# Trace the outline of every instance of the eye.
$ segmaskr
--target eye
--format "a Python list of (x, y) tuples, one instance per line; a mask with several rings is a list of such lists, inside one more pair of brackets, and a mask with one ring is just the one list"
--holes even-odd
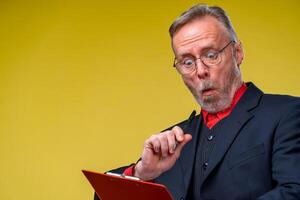
[(208, 52), (205, 54), (204, 55), (205, 58), (211, 60), (216, 60), (218, 56), (218, 52), (208, 51), (210, 52)]
[(182, 63), (185, 67), (189, 67), (193, 65), (194, 64), (194, 60), (191, 58), (186, 58), (188, 59), (184, 59), (182, 62)]

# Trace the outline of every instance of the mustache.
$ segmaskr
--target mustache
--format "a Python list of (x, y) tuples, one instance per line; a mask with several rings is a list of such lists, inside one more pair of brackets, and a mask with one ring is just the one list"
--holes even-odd
[(201, 82), (197, 88), (198, 91), (201, 92), (202, 92), (208, 89), (212, 89), (216, 88), (216, 86), (213, 82), (209, 81), (205, 81)]

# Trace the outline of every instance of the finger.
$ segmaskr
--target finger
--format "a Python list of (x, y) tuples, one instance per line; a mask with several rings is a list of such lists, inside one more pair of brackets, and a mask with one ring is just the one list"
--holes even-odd
[(158, 137), (160, 143), (160, 147), (161, 153), (163, 157), (167, 157), (168, 155), (169, 149), (168, 142), (167, 133), (165, 132), (163, 133), (161, 133)]
[(181, 142), (183, 141), (184, 137), (184, 133), (182, 129), (178, 126), (174, 126), (172, 129), (173, 134), (174, 133), (176, 140), (176, 141)]
[(167, 135), (168, 145), (169, 149), (169, 153), (172, 154), (175, 152), (176, 145), (176, 141), (175, 136), (173, 131), (170, 131)]
[(188, 134), (185, 134), (184, 137), (183, 141), (177, 145), (177, 147), (175, 151), (175, 155), (177, 159), (179, 157), (181, 152), (183, 148), (188, 142), (192, 140), (192, 135)]
[(144, 146), (145, 148), (149, 148), (153, 150), (154, 153), (159, 153), (161, 148), (160, 145), (160, 143), (157, 135), (152, 135), (150, 138), (145, 141), (145, 145)]

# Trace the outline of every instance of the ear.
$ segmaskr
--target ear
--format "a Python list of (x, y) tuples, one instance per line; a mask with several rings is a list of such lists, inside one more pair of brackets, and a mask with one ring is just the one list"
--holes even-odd
[(239, 65), (242, 64), (244, 57), (244, 53), (242, 44), (240, 40), (235, 44), (235, 55), (234, 53), (237, 65), (237, 66), (241, 66)]

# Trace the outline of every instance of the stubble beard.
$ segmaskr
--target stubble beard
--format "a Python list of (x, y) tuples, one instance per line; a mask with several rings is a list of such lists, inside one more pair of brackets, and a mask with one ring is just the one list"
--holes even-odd
[[(189, 88), (196, 100), (203, 110), (207, 111), (209, 113), (216, 113), (224, 110), (230, 107), (235, 93), (240, 86), (242, 82), (241, 79), (241, 75), (239, 70), (237, 67), (233, 67), (233, 68), (229, 74), (228, 78), (224, 87), (225, 88), (219, 88), (217, 84), (214, 82), (210, 80), (203, 80), (195, 90), (189, 87)], [(216, 89), (218, 93), (205, 96), (202, 95), (203, 91), (208, 89)]]

